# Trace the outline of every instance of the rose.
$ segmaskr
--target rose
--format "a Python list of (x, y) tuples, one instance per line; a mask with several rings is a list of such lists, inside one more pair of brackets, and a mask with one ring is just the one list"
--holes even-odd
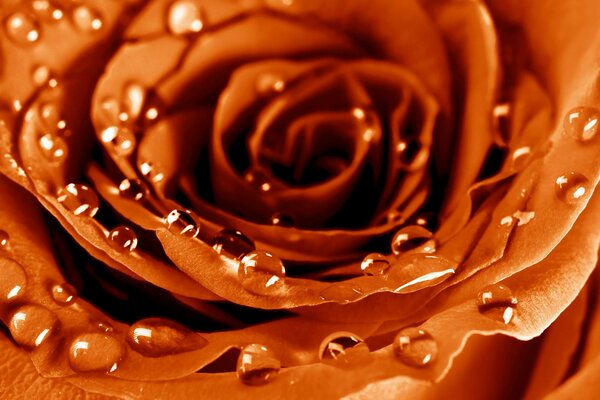
[[(310, 282), (293, 278), (282, 279), (281, 269), (276, 262), (266, 264), (280, 269), (253, 274), (251, 266), (242, 269), (240, 281), (236, 272), (239, 265), (230, 257), (221, 258), (199, 240), (183, 240), (165, 229), (155, 214), (172, 209), (171, 198), (177, 187), (174, 179), (184, 174), (198, 152), (187, 154), (190, 147), (202, 147), (202, 143), (189, 146), (190, 141), (202, 138), (186, 136), (186, 123), (206, 119), (202, 110), (186, 113), (182, 110), (190, 99), (181, 96), (149, 96), (143, 105), (138, 96), (147, 86), (126, 85), (131, 77), (126, 72), (137, 71), (135, 62), (145, 59), (153, 30), (164, 26), (163, 11), (158, 2), (148, 5), (124, 35), (131, 40), (113, 54), (115, 22), (123, 20), (117, 11), (129, 5), (106, 3), (107, 9), (65, 8), (73, 16), (58, 23), (62, 30), (74, 28), (96, 32), (90, 35), (69, 36), (74, 43), (66, 54), (46, 43), (40, 54), (23, 52), (21, 47), (39, 40), (36, 25), (14, 24), (14, 9), (7, 7), (5, 25), (12, 27), (6, 45), (7, 66), (12, 59), (26, 55), (32, 66), (23, 70), (27, 75), (34, 70), (34, 81), (49, 85), (41, 89), (29, 101), (31, 79), (17, 79), (18, 71), (6, 75), (16, 79), (4, 80), (9, 105), (21, 110), (22, 121), (8, 115), (10, 130), (3, 130), (6, 151), (4, 172), (39, 197), (40, 200), (90, 254), (123, 273), (140, 278), (177, 294), (179, 301), (232, 326), (231, 317), (215, 309), (212, 302), (220, 298), (258, 308), (291, 308), (305, 305), (320, 305), (312, 308), (294, 308), (295, 317), (224, 334), (209, 334), (208, 344), (177, 325), (151, 326), (159, 342), (144, 345), (133, 337), (126, 346), (121, 342), (129, 328), (113, 320), (113, 332), (85, 331), (89, 336), (77, 339), (91, 315), (99, 317), (98, 311), (79, 299), (75, 305), (86, 313), (71, 315), (71, 309), (48, 303), (46, 292), (33, 293), (15, 289), (24, 276), (30, 280), (44, 259), (43, 238), (28, 243), (32, 217), (18, 221), (10, 231), (10, 252), (6, 269), (15, 272), (2, 280), (11, 295), (4, 306), (3, 317), (17, 342), (36, 348), (36, 339), (46, 346), (32, 353), (33, 361), (43, 374), (71, 376), (68, 380), (93, 391), (115, 393), (131, 384), (117, 378), (165, 380), (188, 374), (215, 358), (229, 346), (241, 346), (252, 341), (267, 345), (272, 353), (266, 354), (272, 370), (277, 361), (270, 358), (274, 353), (286, 367), (285, 374), (252, 393), (275, 393), (292, 380), (318, 388), (323, 396), (340, 396), (362, 388), (367, 383), (398, 375), (435, 379), (441, 376), (464, 339), (474, 333), (503, 332), (524, 339), (541, 332), (576, 295), (594, 265), (597, 238), (586, 221), (598, 220), (590, 200), (597, 178), (593, 119), (573, 114), (566, 127), (567, 133), (577, 133), (578, 124), (589, 127), (579, 139), (560, 135), (562, 128), (552, 129), (553, 122), (577, 104), (593, 106), (595, 98), (583, 98), (577, 92), (585, 88), (590, 63), (582, 63), (581, 82), (567, 84), (561, 71), (562, 61), (579, 48), (569, 43), (542, 69), (536, 64), (544, 55), (544, 47), (532, 51), (532, 64), (527, 71), (505, 80), (512, 90), (512, 131), (500, 130), (496, 141), (507, 141), (516, 163), (507, 162), (497, 175), (472, 187), (470, 199), (461, 200), (461, 193), (473, 184), (485, 159), (491, 134), (477, 143), (478, 132), (489, 132), (489, 109), (495, 99), (494, 28), (490, 24), (484, 6), (475, 2), (425, 2), (420, 12), (419, 4), (399, 5), (398, 13), (410, 16), (402, 27), (406, 29), (410, 21), (428, 21), (413, 29), (425, 29), (423, 35), (411, 34), (406, 37), (422, 36), (427, 45), (417, 49), (410, 41), (386, 34), (390, 24), (372, 34), (384, 50), (387, 43), (393, 51), (402, 48), (398, 59), (392, 59), (408, 71), (394, 72), (405, 90), (413, 90), (418, 108), (408, 114), (410, 127), (420, 129), (418, 149), (433, 145), (431, 168), (415, 170), (401, 163), (402, 179), (385, 186), (393, 200), (405, 195), (410, 178), (421, 185), (413, 196), (417, 208), (426, 192), (426, 177), (444, 183), (443, 166), (448, 165), (447, 144), (439, 121), (449, 122), (450, 115), (466, 115), (458, 119), (456, 131), (461, 133), (451, 142), (458, 147), (443, 205), (434, 204), (442, 220), (435, 236), (439, 247), (434, 256), (417, 252), (431, 248), (431, 243), (401, 255), (385, 277), (356, 278), (343, 283)], [(342, 255), (352, 253), (353, 260), (366, 239), (382, 236), (401, 223), (393, 218), (381, 228), (334, 231), (312, 230), (331, 218), (333, 204), (347, 194), (348, 185), (330, 186), (326, 192), (329, 203), (317, 213), (304, 211), (300, 199), (276, 198), (276, 203), (288, 213), (298, 212), (296, 224), (301, 230), (280, 227), (267, 228), (255, 222), (270, 216), (269, 197), (246, 188), (259, 181), (259, 189), (278, 181), (260, 181), (259, 173), (246, 186), (225, 169), (219, 142), (210, 141), (212, 188), (218, 205), (245, 215), (243, 220), (197, 200), (193, 206), (202, 212), (201, 239), (213, 237), (217, 226), (234, 225), (259, 241), (259, 248), (270, 250), (287, 261), (296, 261), (302, 268), (290, 263), (286, 267), (296, 274), (306, 273), (308, 263), (320, 265), (347, 260)], [(124, 246), (128, 248), (134, 243), (127, 230), (107, 231), (98, 221), (110, 227), (111, 217), (100, 213), (96, 221), (72, 214), (93, 214), (95, 196), (81, 187), (68, 187), (56, 195), (56, 189), (79, 177), (88, 164), (87, 147), (92, 145), (86, 102), (93, 90), (92, 119), (100, 142), (104, 144), (107, 157), (104, 170), (98, 167), (99, 157), (86, 174), (92, 185), (115, 210), (130, 219), (137, 231), (155, 231), (167, 255), (183, 273), (182, 275), (162, 261), (159, 253), (150, 254), (148, 243), (140, 240), (140, 248), (133, 255), (113, 247)], [(132, 167), (126, 162), (136, 130), (144, 128), (147, 136), (138, 144), (139, 170), (154, 185), (150, 205), (124, 199), (114, 189), (120, 180), (115, 166), (128, 178)], [(373, 351), (368, 357), (363, 345), (345, 350), (346, 356), (335, 365), (340, 368), (317, 364), (317, 350), (320, 341), (334, 331), (352, 331), (346, 336), (366, 338)], [(239, 94), (245, 79), (262, 66), (240, 67), (218, 104), (229, 112), (215, 115), (216, 132), (221, 125), (239, 129), (243, 119), (226, 120), (238, 115), (227, 101)], [(369, 120), (371, 108), (351, 108), (350, 114), (362, 124), (342, 119), (338, 124), (334, 118), (321, 122), (333, 128), (348, 125), (359, 128), (359, 139), (389, 140), (390, 133), (380, 129), (378, 123), (361, 125)], [(519, 302), (515, 308), (508, 296), (500, 307), (481, 307), (482, 316), (475, 305), (477, 294), (486, 284), (506, 280)], [(391, 343), (399, 328), (425, 321), (421, 328), (433, 336), (419, 345), (396, 348), (400, 361), (393, 357)], [(527, 37), (535, 37), (535, 19), (524, 10), (525, 17), (518, 17), (499, 6), (495, 13), (501, 39), (510, 32), (509, 25), (519, 22), (528, 29)], [(275, 151), (268, 152), (273, 143), (254, 139), (253, 153), (260, 165), (268, 164), (272, 174), (275, 164), (286, 166)], [(54, 364), (44, 358), (56, 337), (69, 342), (74, 355), (68, 365), (64, 359)], [(293, 16), (302, 15), (328, 22), (327, 8), (307, 12), (310, 3), (270, 6)], [(210, 31), (211, 22), (217, 36), (220, 31), (216, 17), (185, 19), (193, 41)], [(542, 294), (551, 292), (556, 282), (546, 277), (567, 276), (575, 279), (564, 285), (561, 298), (545, 303), (546, 312), (539, 313)], [(201, 380), (174, 380), (170, 386), (182, 394), (194, 387), (207, 391), (226, 384)], [(46, 76), (44, 68), (33, 68), (45, 54), (65, 54), (65, 58), (53, 68), (58, 81)], [(187, 222), (186, 213), (171, 213), (171, 229), (195, 234), (195, 224)], [(155, 114), (174, 115), (167, 123), (137, 122), (142, 125), (128, 125), (139, 110), (152, 120)], [(115, 377), (86, 378), (85, 372), (72, 376), (74, 369), (117, 369), (109, 373)], [(436, 115), (432, 104), (437, 103), (440, 113), (435, 128), (436, 140), (427, 139), (433, 132), (418, 116)], [(393, 165), (381, 164), (382, 154), (362, 158), (374, 170), (381, 168), (392, 176)], [(314, 164), (331, 179), (343, 157)], [(385, 382), (366, 390), (420, 390), (413, 385)], [(444, 62), (445, 50), (459, 78), (451, 91), (447, 88), (448, 71)], [(168, 332), (178, 332), (176, 337), (194, 338), (192, 348), (173, 347)], [(55, 9), (32, 4), (34, 14), (62, 21)], [(567, 267), (557, 264), (577, 246), (581, 262)], [(48, 332), (19, 324), (24, 315), (37, 315), (35, 327), (47, 322)], [(241, 204), (227, 188), (239, 188), (252, 206), (235, 209)], [(82, 51), (93, 47), (98, 50), (99, 58), (109, 60), (103, 75), (104, 61), (81, 57)], [(516, 308), (516, 319), (506, 326), (489, 318), (499, 309), (507, 321)], [(219, 75), (201, 74), (202, 88), (219, 85)], [(40, 280), (40, 286), (27, 282), (28, 288), (41, 286), (61, 279), (54, 270)], [(245, 9), (240, 5), (220, 5), (223, 18)], [(182, 69), (171, 88), (195, 82)], [(433, 358), (425, 369), (413, 368), (424, 350)], [(310, 121), (283, 115), (284, 126), (299, 121), (300, 134)], [(548, 225), (537, 248), (531, 248), (530, 236)], [(448, 317), (460, 316), (465, 323), (448, 333)], [(354, 274), (358, 263), (333, 270), (333, 274)], [(156, 358), (162, 345), (178, 353), (172, 356)], [(178, 182), (189, 197), (194, 191), (189, 179)], [(23, 307), (30, 302), (48, 308), (55, 314)], [(576, 171), (567, 160), (573, 151), (580, 156)], [(43, 24), (40, 38), (55, 34), (51, 25)], [(430, 236), (423, 228), (412, 228), (401, 233)], [(71, 305), (68, 293), (53, 291), (58, 300)], [(144, 384), (151, 398), (161, 386), (153, 383)], [(126, 89), (123, 103), (110, 100), (120, 89)], [(573, 34), (574, 43), (586, 33), (585, 23)], [(329, 275), (321, 266), (310, 278), (326, 278)], [(324, 76), (335, 75), (336, 63), (326, 65)], [(186, 156), (174, 162), (174, 153), (166, 154), (156, 149), (177, 149), (176, 156)], [(367, 63), (377, 72), (389, 71), (378, 62)], [(360, 65), (348, 61), (352, 74), (360, 76)], [(131, 194), (136, 181), (124, 182), (125, 194)], [(285, 63), (283, 71), (294, 71), (301, 63)], [(6, 201), (6, 210), (16, 215), (17, 204)], [(78, 350), (77, 343), (91, 343), (89, 353)], [(558, 110), (556, 118), (545, 113), (551, 103)], [(98, 359), (93, 346), (101, 346), (106, 357)], [(326, 239), (330, 244), (324, 251), (313, 246)], [(53, 120), (58, 103), (66, 115)], [(267, 85), (277, 92), (281, 86), (279, 79)], [(348, 22), (337, 13), (328, 17), (337, 22)], [(386, 18), (375, 3), (373, 14), (379, 18)], [(107, 280), (110, 285), (126, 279), (121, 275)], [(353, 49), (343, 47), (343, 56), (354, 57)], [(135, 78), (152, 79), (152, 69)], [(172, 361), (173, 370), (154, 367)], [(357, 174), (347, 178), (351, 187), (357, 183)], [(355, 23), (350, 31), (360, 35), (360, 24)], [(325, 386), (329, 377), (339, 383), (334, 387)], [(274, 196), (281, 197), (281, 188), (273, 185)], [(241, 386), (231, 391), (245, 393), (250, 389)], [(21, 249), (27, 249), (38, 257), (26, 256)], [(385, 190), (373, 202), (385, 200)], [(147, 289), (138, 282), (127, 286)], [(507, 71), (514, 71), (519, 63), (509, 65)], [(335, 41), (337, 36), (329, 32), (326, 38)], [(532, 156), (524, 162), (521, 156), (529, 152)], [(368, 76), (367, 88), (377, 77)], [(339, 133), (341, 148), (348, 147)], [(388, 291), (415, 293), (390, 295)], [(180, 307), (170, 310), (176, 318)], [(335, 304), (348, 301), (352, 303), (341, 307)], [(316, 198), (306, 194), (308, 204)], [(298, 364), (311, 364), (310, 367), (296, 367)], [(19, 33), (26, 33), (22, 44)], [(124, 108), (127, 118), (120, 118)], [(135, 198), (145, 193), (133, 192)], [(1, 220), (9, 222), (8, 213)], [(66, 149), (70, 155), (62, 160)], [(538, 271), (548, 274), (542, 279)], [(154, 169), (146, 161), (154, 161)], [(164, 169), (157, 168), (156, 159)]]

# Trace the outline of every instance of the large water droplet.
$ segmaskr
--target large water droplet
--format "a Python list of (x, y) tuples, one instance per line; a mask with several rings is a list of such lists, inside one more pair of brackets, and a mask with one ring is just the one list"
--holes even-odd
[(436, 249), (436, 244), (434, 239), (432, 239), (433, 233), (422, 226), (416, 225), (410, 225), (412, 226), (407, 226), (399, 230), (394, 236), (392, 240), (391, 247), (392, 252), (396, 255), (400, 255), (408, 251), (423, 253), (433, 253)]
[(191, 211), (187, 210), (173, 210), (166, 216), (166, 222), (170, 231), (177, 234), (190, 238), (194, 238), (199, 234), (200, 228), (194, 216)]
[(285, 276), (285, 268), (280, 258), (267, 252), (258, 250), (259, 251), (251, 251), (242, 257), (238, 274), (240, 282), (245, 289), (251, 292), (259, 294), (268, 294), (273, 292), (273, 290), (283, 283), (283, 279)]
[(73, 10), (72, 17), (74, 23), (80, 30), (89, 32), (93, 31), (97, 31), (101, 29), (103, 25), (103, 22), (101, 17), (97, 11), (85, 5), (80, 5)]
[(161, 182), (164, 178), (164, 173), (160, 165), (149, 161), (146, 161), (139, 164), (139, 169), (142, 175), (152, 182), (156, 183)]
[(428, 332), (422, 329), (414, 327), (410, 327), (402, 330), (397, 334), (393, 342), (393, 348), (396, 355), (404, 364), (414, 367), (423, 367), (433, 362), (437, 356), (438, 348), (436, 341)]
[(196, 3), (190, 0), (178, 0), (172, 3), (168, 11), (167, 20), (167, 24), (171, 32), (176, 35), (180, 35), (192, 33), (197, 33), (201, 31), (204, 25), (204, 23), (201, 10)]
[(63, 306), (69, 305), (73, 303), (77, 298), (77, 293), (75, 289), (72, 285), (65, 283), (61, 284), (57, 284), (52, 287), (52, 296), (56, 303)]
[(319, 358), (324, 362), (340, 367), (347, 367), (364, 365), (370, 353), (368, 346), (359, 336), (349, 332), (336, 332), (326, 337), (321, 343), (319, 347)]
[(16, 261), (6, 258), (0, 258), (0, 301), (11, 301), (22, 295), (27, 282), (26, 274), (22, 267)]
[(9, 234), (5, 231), (4, 230), (0, 230), (0, 250), (7, 249), (9, 246), (9, 242), (10, 238)]
[(196, 350), (205, 346), (209, 342), (200, 335), (175, 322), (161, 318), (146, 318), (135, 323), (130, 327), (127, 339), (132, 348), (137, 352), (148, 357), (159, 357)]
[(593, 107), (576, 107), (567, 113), (564, 122), (564, 128), (567, 134), (582, 142), (586, 142), (594, 138), (597, 134), (600, 127), (600, 111)]
[(492, 318), (507, 324), (511, 322), (514, 315), (514, 308), (518, 303), (517, 298), (513, 295), (511, 290), (507, 286), (500, 284), (493, 284), (486, 287), (478, 294), (477, 303), (480, 312)]
[(574, 172), (569, 172), (556, 179), (555, 186), (556, 193), (559, 199), (569, 204), (575, 204), (584, 199), (590, 190), (590, 183), (588, 179), (581, 174)]
[(132, 200), (139, 201), (143, 199), (149, 195), (149, 188), (144, 182), (139, 179), (124, 179), (119, 185), (119, 191), (121, 196), (128, 199)]
[(92, 217), (97, 213), (99, 206), (99, 201), (95, 192), (91, 189), (84, 185), (72, 183), (58, 190), (57, 197), (57, 201), (64, 207), (75, 215), (80, 216), (78, 215)]
[(361, 269), (363, 273), (368, 276), (377, 276), (382, 275), (390, 268), (390, 263), (384, 255), (379, 253), (371, 253), (366, 256), (363, 260), (361, 264)]
[(337, 284), (332, 284), (323, 290), (319, 294), (321, 299), (327, 301), (333, 301), (338, 303), (345, 304), (356, 300), (360, 298), (363, 294), (362, 290), (358, 287), (349, 284), (341, 283), (335, 283)]
[(37, 42), (40, 37), (40, 28), (37, 22), (33, 18), (26, 14), (21, 12), (17, 12), (8, 17), (5, 22), (5, 29), (9, 38), (17, 44), (29, 44)]
[(108, 235), (108, 239), (109, 243), (112, 247), (118, 251), (122, 251), (131, 252), (135, 250), (137, 246), (138, 240), (136, 235), (134, 231), (127, 227), (123, 226), (119, 226), (111, 230)]
[(41, 136), (39, 140), (39, 146), (42, 153), (46, 159), (50, 162), (54, 164), (61, 164), (65, 159), (68, 153), (68, 147), (65, 141), (60, 137), (56, 135), (50, 134), (46, 134)]
[(254, 242), (240, 231), (233, 229), (224, 229), (215, 236), (214, 240), (213, 249), (218, 253), (233, 258), (238, 258), (250, 252), (255, 250), (255, 246)]
[(136, 142), (136, 138), (134, 133), (131, 129), (124, 127), (111, 126), (102, 131), (101, 138), (102, 142), (108, 145), (110, 149), (120, 156), (129, 156), (135, 150)]
[(123, 344), (115, 337), (101, 333), (85, 333), (78, 336), (71, 344), (69, 352), (69, 362), (73, 370), (81, 372), (97, 371), (106, 372), (113, 372), (117, 369), (117, 365), (124, 355), (125, 350)]
[(58, 320), (55, 314), (49, 310), (43, 307), (35, 305), (26, 305), (14, 311), (9, 323), (9, 329), (15, 341), (22, 346), (29, 348), (39, 347), (58, 327)]
[(255, 386), (265, 384), (277, 376), (281, 367), (280, 361), (275, 356), (271, 350), (264, 346), (259, 344), (250, 344), (243, 348), (239, 355), (237, 363), (237, 375), (240, 381), (245, 384)]

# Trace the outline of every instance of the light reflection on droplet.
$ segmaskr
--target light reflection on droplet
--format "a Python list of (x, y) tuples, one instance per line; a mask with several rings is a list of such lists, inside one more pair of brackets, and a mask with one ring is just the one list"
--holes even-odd
[(569, 172), (562, 175), (555, 180), (555, 191), (558, 198), (568, 204), (576, 204), (586, 197), (590, 190), (590, 181), (583, 175), (576, 172)]
[(280, 361), (275, 357), (274, 353), (265, 346), (258, 344), (251, 344), (245, 346), (240, 353), (238, 359), (236, 368), (238, 379), (243, 383), (247, 385), (256, 386), (266, 384), (277, 376), (281, 367)]
[(436, 359), (438, 350), (437, 342), (428, 332), (422, 329), (412, 327), (401, 330), (394, 339), (393, 344), (394, 353), (406, 365), (419, 368), (429, 365)]

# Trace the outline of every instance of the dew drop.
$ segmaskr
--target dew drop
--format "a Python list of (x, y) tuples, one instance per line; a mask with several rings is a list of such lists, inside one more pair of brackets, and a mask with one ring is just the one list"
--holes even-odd
[(21, 266), (13, 260), (6, 258), (0, 258), (0, 301), (11, 301), (22, 295), (27, 283), (27, 280), (25, 272)]
[(281, 363), (275, 356), (271, 350), (264, 346), (259, 344), (251, 344), (245, 346), (241, 351), (238, 358), (236, 367), (238, 379), (243, 383), (247, 385), (256, 386), (265, 384), (276, 377), (281, 367)]
[(528, 146), (524, 146), (519, 148), (518, 148), (513, 152), (512, 157), (512, 166), (513, 170), (519, 170), (523, 168), (527, 162), (529, 158), (532, 149)]
[(58, 320), (55, 314), (49, 310), (43, 307), (35, 305), (25, 305), (16, 310), (11, 317), (9, 324), (9, 329), (14, 339), (18, 344), (27, 348), (35, 348), (40, 346), (52, 333), (58, 329)]
[(349, 332), (336, 332), (324, 338), (319, 347), (319, 357), (321, 361), (340, 367), (349, 366), (359, 366), (364, 365), (370, 354), (369, 346), (358, 336)]
[(133, 118), (138, 118), (142, 111), (143, 106), (145, 101), (146, 93), (146, 89), (141, 85), (137, 83), (130, 83), (125, 87), (124, 94), (124, 104), (127, 109), (129, 116)]
[(576, 139), (582, 142), (586, 142), (594, 138), (597, 134), (600, 127), (600, 111), (593, 107), (576, 107), (567, 113), (564, 122), (564, 128), (567, 134)]
[(256, 82), (256, 88), (257, 92), (261, 95), (268, 96), (283, 92), (286, 88), (286, 84), (284, 80), (276, 75), (270, 74), (264, 74), (259, 76)]
[(248, 291), (258, 294), (267, 294), (272, 293), (273, 289), (282, 284), (285, 274), (285, 268), (280, 258), (264, 251), (257, 250), (247, 253), (241, 260), (238, 275), (241, 285)]
[(396, 156), (401, 168), (407, 171), (414, 171), (423, 168), (426, 164), (429, 158), (429, 151), (421, 142), (416, 139), (401, 141), (396, 145)]
[(149, 195), (149, 189), (145, 183), (139, 179), (124, 179), (119, 185), (119, 192), (122, 197), (128, 199), (132, 200), (139, 201), (143, 199)]
[(514, 315), (514, 308), (518, 303), (517, 298), (513, 295), (511, 290), (507, 286), (500, 284), (493, 284), (484, 288), (478, 295), (477, 302), (479, 311), (489, 317), (504, 323), (504, 324), (508, 324), (511, 322)]
[(335, 284), (332, 284), (320, 292), (320, 299), (327, 301), (332, 301), (343, 304), (349, 303), (353, 301), (358, 300), (363, 294), (362, 290), (358, 287), (343, 283), (339, 283)]
[(272, 225), (276, 226), (285, 227), (290, 227), (294, 226), (294, 220), (289, 216), (285, 214), (280, 213), (276, 213), (271, 217), (271, 221)]
[(259, 169), (255, 169), (247, 172), (244, 177), (245, 181), (249, 183), (252, 187), (259, 191), (264, 192), (268, 192), (272, 189), (272, 185), (266, 173)]
[(52, 102), (41, 104), (39, 111), (39, 117), (45, 129), (46, 129), (52, 134), (56, 133), (66, 128), (66, 123), (62, 115), (59, 105)]
[(143, 162), (139, 165), (139, 169), (143, 176), (152, 182), (156, 183), (161, 182), (164, 178), (164, 174), (159, 164), (153, 164), (155, 163), (148, 161)]
[(122, 251), (131, 252), (135, 250), (137, 246), (138, 240), (136, 235), (134, 231), (127, 227), (123, 226), (119, 226), (111, 230), (108, 235), (108, 239), (109, 243), (112, 247), (118, 251)]
[(584, 199), (590, 190), (590, 183), (588, 179), (581, 174), (574, 172), (570, 172), (560, 176), (555, 182), (555, 191), (559, 199), (568, 204), (575, 204)]
[(136, 145), (136, 140), (134, 132), (130, 128), (111, 126), (102, 131), (101, 137), (102, 142), (110, 146), (110, 147), (117, 155), (124, 156), (128, 156), (133, 153)]
[(82, 216), (92, 217), (97, 213), (99, 206), (99, 201), (96, 193), (85, 185), (71, 183), (60, 189), (57, 194), (57, 201), (64, 207), (75, 215)]
[(38, 41), (40, 37), (40, 30), (38, 23), (33, 18), (22, 12), (17, 12), (8, 17), (5, 22), (5, 29), (9, 38), (16, 43), (21, 45), (34, 43)]
[(382, 254), (378, 253), (371, 253), (366, 256), (363, 260), (361, 264), (361, 269), (364, 275), (371, 276), (379, 276), (384, 274), (390, 267), (390, 263), (386, 257)]
[(31, 4), (32, 8), (37, 15), (46, 20), (54, 21), (58, 21), (62, 19), (65, 13), (52, 1), (48, 0), (34, 0)]
[(131, 347), (137, 352), (148, 357), (160, 357), (169, 355), (197, 350), (205, 346), (208, 342), (205, 338), (183, 326), (175, 322), (161, 318), (147, 318), (134, 323), (130, 328), (128, 334), (127, 339)]
[(64, 306), (72, 304), (77, 298), (77, 293), (75, 289), (72, 285), (65, 283), (61, 284), (57, 284), (52, 287), (52, 296), (55, 302), (60, 305)]
[(243, 256), (246, 254), (255, 250), (255, 246), (254, 242), (240, 231), (233, 229), (223, 229), (214, 237), (213, 249), (218, 253), (233, 258), (238, 258)]
[(117, 369), (117, 365), (124, 355), (125, 350), (123, 344), (115, 337), (101, 333), (85, 333), (78, 336), (71, 344), (69, 352), (69, 362), (73, 370), (80, 372), (98, 371), (105, 372), (113, 372)]
[(173, 2), (169, 8), (167, 18), (167, 24), (170, 31), (176, 35), (181, 35), (200, 32), (204, 25), (204, 23), (201, 10), (195, 2), (190, 0), (178, 0)]
[(50, 134), (45, 134), (39, 138), (38, 144), (41, 151), (44, 157), (50, 162), (54, 164), (59, 164), (63, 163), (68, 153), (68, 147), (64, 139), (56, 135)]
[(47, 84), (51, 77), (51, 71), (46, 65), (41, 65), (34, 68), (31, 76), (34, 84), (39, 87), (43, 86)]
[(402, 213), (396, 210), (392, 210), (394, 211), (391, 211), (387, 214), (386, 219), (388, 224), (401, 224), (405, 222), (405, 221), (404, 217)]
[(88, 6), (84, 5), (80, 5), (73, 10), (72, 17), (74, 23), (76, 27), (83, 31), (91, 32), (100, 30), (103, 26), (103, 22), (98, 12), (94, 10)]
[(423, 367), (431, 363), (436, 359), (438, 348), (436, 341), (428, 332), (422, 329), (414, 327), (402, 329), (395, 337), (393, 343), (394, 354), (405, 364), (412, 367)]
[(436, 244), (433, 238), (433, 233), (424, 227), (417, 225), (412, 225), (401, 228), (395, 235), (392, 240), (391, 247), (392, 252), (396, 255), (400, 255), (409, 251), (420, 253), (433, 253), (436, 249)]
[(196, 220), (191, 211), (187, 210), (172, 210), (165, 219), (169, 230), (172, 232), (188, 238), (194, 238), (198, 235), (200, 228)]
[(0, 230), (0, 250), (3, 250), (8, 248), (9, 246), (10, 237), (8, 233), (6, 231), (2, 230)]

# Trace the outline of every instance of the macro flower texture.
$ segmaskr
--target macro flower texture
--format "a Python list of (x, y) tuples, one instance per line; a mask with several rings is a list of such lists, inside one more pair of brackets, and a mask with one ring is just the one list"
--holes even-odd
[(592, 0), (0, 0), (0, 398), (105, 399), (592, 399), (600, 397), (600, 333), (598, 256), (600, 239), (600, 200), (595, 192), (600, 174), (600, 2)]

